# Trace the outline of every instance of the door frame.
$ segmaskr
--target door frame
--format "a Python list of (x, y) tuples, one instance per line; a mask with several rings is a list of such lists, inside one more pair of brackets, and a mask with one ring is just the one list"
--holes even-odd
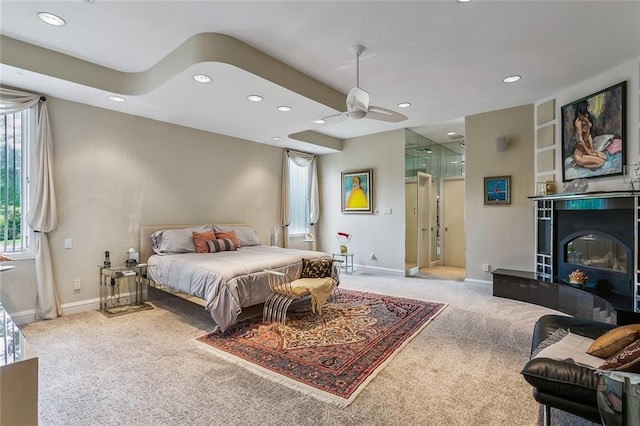
[(417, 246), (417, 263), (418, 269), (429, 266), (431, 266), (431, 241), (432, 235), (431, 230), (432, 226), (430, 213), (432, 208), (431, 197), (432, 175), (424, 172), (417, 172)]

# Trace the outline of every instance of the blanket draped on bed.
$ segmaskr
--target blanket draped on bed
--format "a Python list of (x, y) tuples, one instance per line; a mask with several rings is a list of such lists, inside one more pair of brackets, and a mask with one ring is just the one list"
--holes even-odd
[(179, 291), (205, 300), (207, 309), (222, 332), (237, 321), (243, 307), (263, 303), (271, 292), (268, 283), (266, 269), (282, 272), (292, 281), (300, 276), (302, 268), (302, 258), (316, 258), (329, 256), (323, 252), (298, 250), (267, 246), (251, 246), (232, 251), (213, 253), (189, 253), (151, 256), (148, 261), (148, 277), (155, 282)]

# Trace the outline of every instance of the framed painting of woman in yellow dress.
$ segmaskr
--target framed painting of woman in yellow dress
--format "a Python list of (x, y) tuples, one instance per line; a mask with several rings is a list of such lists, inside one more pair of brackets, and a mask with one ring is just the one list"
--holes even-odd
[(343, 172), (341, 177), (342, 197), (342, 213), (372, 213), (372, 169), (366, 169), (348, 172)]

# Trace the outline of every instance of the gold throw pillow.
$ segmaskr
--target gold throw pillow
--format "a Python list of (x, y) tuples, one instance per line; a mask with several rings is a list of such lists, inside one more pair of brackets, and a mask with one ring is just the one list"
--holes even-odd
[(601, 336), (594, 341), (586, 351), (588, 354), (602, 358), (608, 358), (614, 355), (631, 343), (640, 338), (640, 324), (631, 324), (629, 325), (621, 326), (611, 330)]

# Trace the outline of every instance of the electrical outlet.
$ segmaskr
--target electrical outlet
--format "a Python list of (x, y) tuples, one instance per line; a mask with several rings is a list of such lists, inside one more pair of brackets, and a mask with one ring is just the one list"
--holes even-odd
[(485, 272), (489, 272), (490, 265), (488, 264), (482, 264), (482, 271)]
[(73, 242), (71, 238), (68, 238), (64, 240), (64, 248), (67, 249), (72, 249), (73, 245)]
[(81, 290), (82, 286), (82, 284), (81, 279), (74, 279), (73, 284), (73, 289), (74, 291), (78, 291)]

